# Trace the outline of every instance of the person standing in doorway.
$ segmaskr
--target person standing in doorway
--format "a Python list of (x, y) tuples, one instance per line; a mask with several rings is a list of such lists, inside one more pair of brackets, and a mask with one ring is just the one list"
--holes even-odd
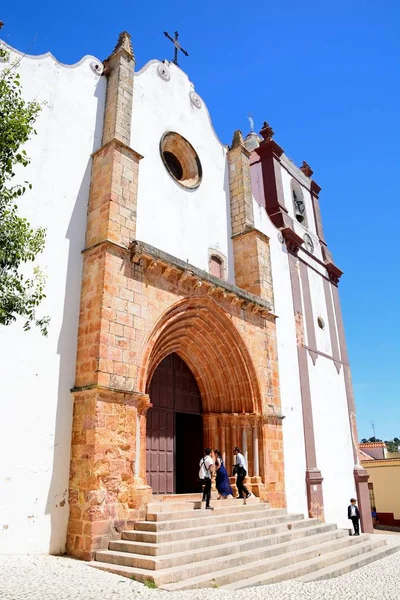
[(211, 455), (212, 451), (211, 448), (206, 448), (204, 452), (204, 457), (200, 460), (200, 464), (199, 477), (203, 482), (203, 493), (202, 502), (206, 501), (206, 509), (211, 510), (215, 510), (210, 506), (211, 492), (211, 488), (212, 474), (214, 465), (214, 461)]
[(359, 510), (356, 504), (356, 499), (352, 498), (350, 501), (351, 503), (348, 507), (348, 518), (352, 521), (354, 529), (354, 536), (356, 536), (360, 535), (359, 524), (360, 515)]
[(244, 456), (240, 453), (240, 449), (237, 447), (234, 448), (234, 453), (236, 460), (234, 467), (234, 475), (236, 474), (237, 478), (236, 483), (238, 490), (239, 498), (241, 499), (248, 498), (252, 495), (244, 485), (243, 481), (247, 474), (247, 465)]

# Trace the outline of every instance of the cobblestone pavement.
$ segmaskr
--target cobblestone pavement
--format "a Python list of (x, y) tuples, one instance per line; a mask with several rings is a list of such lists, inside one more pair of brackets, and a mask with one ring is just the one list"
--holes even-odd
[[(393, 555), (335, 579), (311, 583), (304, 583), (292, 581), (233, 592), (217, 589), (192, 590), (183, 592), (168, 592), (156, 589), (150, 589), (137, 582), (92, 568), (85, 563), (64, 557), (46, 556), (0, 556), (0, 600), (167, 600), (225, 600), (229, 599), (238, 600), (258, 599), (267, 600), (323, 600), (328, 599), (343, 600), (400, 600), (400, 551)], [(400, 545), (400, 536), (388, 535), (387, 539), (390, 544)]]

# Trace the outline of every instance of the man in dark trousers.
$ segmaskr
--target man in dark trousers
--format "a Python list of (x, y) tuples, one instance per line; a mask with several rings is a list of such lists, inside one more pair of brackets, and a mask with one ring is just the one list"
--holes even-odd
[(359, 510), (356, 504), (356, 499), (352, 498), (350, 501), (351, 503), (348, 507), (348, 518), (352, 521), (354, 529), (354, 533), (355, 537), (360, 535), (359, 524), (360, 515)]
[(234, 472), (237, 476), (236, 483), (238, 491), (238, 498), (242, 499), (251, 497), (252, 495), (244, 485), (243, 481), (247, 474), (247, 468), (246, 461), (244, 457), (240, 452), (240, 448), (236, 447), (234, 449), (234, 454), (236, 458), (236, 462), (234, 466)]
[(200, 464), (199, 477), (203, 482), (204, 486), (203, 489), (203, 493), (202, 502), (206, 502), (205, 508), (209, 510), (215, 510), (210, 506), (211, 492), (212, 474), (214, 465), (214, 461), (211, 455), (212, 451), (211, 448), (206, 448), (204, 452), (204, 457), (200, 460)]

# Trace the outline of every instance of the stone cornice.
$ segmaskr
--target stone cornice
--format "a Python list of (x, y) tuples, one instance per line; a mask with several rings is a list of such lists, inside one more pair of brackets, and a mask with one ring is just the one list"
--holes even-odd
[(322, 188), (313, 180), (311, 180), (311, 193), (316, 196), (318, 197), (319, 194)]
[(290, 228), (287, 227), (280, 230), (285, 240), (288, 251), (295, 255), (297, 254), (299, 249), (305, 241)]
[(342, 277), (343, 272), (331, 262), (325, 264), (325, 267), (328, 273), (330, 281), (335, 285), (337, 286), (339, 282), (341, 275)]
[(117, 146), (127, 151), (132, 155), (139, 161), (144, 157), (136, 151), (129, 146), (125, 144), (117, 138), (114, 138), (109, 141), (101, 146), (100, 148), (93, 152), (91, 156), (94, 157), (105, 149), (110, 146)]
[(269, 242), (270, 238), (270, 237), (258, 229), (254, 227), (246, 227), (242, 232), (232, 235), (232, 239), (242, 236), (245, 236), (251, 234), (257, 234), (259, 238), (263, 239), (264, 241)]
[(199, 287), (204, 285), (211, 296), (231, 299), (232, 304), (241, 306), (241, 308), (247, 309), (262, 316), (272, 315), (271, 306), (269, 302), (234, 285), (210, 274), (203, 270), (136, 239), (130, 246), (130, 259), (132, 263), (141, 264), (145, 270), (152, 270), (157, 267), (161, 268), (163, 277), (175, 277), (179, 283), (189, 280), (195, 285)]
[(128, 404), (136, 406), (140, 413), (152, 406), (150, 402), (149, 395), (145, 393), (136, 391), (95, 384), (91, 384), (85, 386), (75, 387), (70, 390), (72, 394), (77, 394), (91, 392), (100, 394), (105, 393), (105, 396), (99, 399), (102, 401), (121, 404)]
[(313, 174), (313, 171), (310, 166), (307, 162), (303, 160), (302, 165), (300, 168), (300, 170), (306, 177), (311, 178)]
[(259, 147), (254, 150), (255, 153), (261, 157), (268, 155), (272, 155), (279, 159), (284, 152), (284, 150), (273, 140), (268, 140), (270, 141), (265, 141), (261, 143)]

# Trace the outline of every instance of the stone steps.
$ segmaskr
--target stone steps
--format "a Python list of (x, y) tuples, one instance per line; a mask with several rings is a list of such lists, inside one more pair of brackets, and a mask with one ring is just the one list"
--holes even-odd
[(234, 567), (239, 559), (241, 563), (250, 562), (254, 559), (254, 551), (256, 550), (259, 557), (263, 556), (268, 557), (287, 552), (292, 548), (301, 548), (310, 546), (314, 544), (337, 539), (345, 536), (348, 540), (348, 535), (344, 532), (337, 530), (327, 530), (315, 528), (314, 535), (293, 539), (292, 532), (288, 532), (283, 536), (270, 536), (254, 538), (240, 542), (232, 540), (226, 543), (197, 549), (191, 549), (160, 556), (151, 556), (131, 552), (126, 547), (126, 543), (112, 542), (108, 551), (99, 551), (95, 557), (104, 562), (108, 562), (157, 571), (158, 575), (162, 570), (178, 567), (184, 567), (187, 571), (189, 577), (194, 571), (199, 575), (203, 569), (208, 574), (210, 560), (214, 560), (216, 568), (221, 563), (223, 567), (228, 566)]
[(323, 524), (317, 519), (306, 519), (300, 514), (289, 515), (285, 509), (274, 509), (256, 499), (246, 503), (236, 500), (214, 501), (215, 508), (214, 512), (200, 508), (201, 504), (196, 497), (186, 500), (179, 496), (175, 501), (151, 502), (148, 506), (146, 521), (135, 523), (135, 530), (123, 532), (121, 540), (110, 541), (108, 550), (97, 551), (92, 566), (142, 581), (151, 580), (158, 586), (170, 591), (208, 587), (220, 587), (228, 589), (237, 589), (292, 579), (309, 581), (334, 577), (389, 554), (398, 549), (387, 545), (385, 539), (367, 535), (350, 537), (347, 530), (338, 530), (334, 524)]
[(290, 564), (278, 566), (277, 562), (267, 565), (266, 572), (261, 572), (257, 574), (235, 582), (231, 582), (221, 586), (226, 589), (235, 590), (244, 588), (270, 584), (292, 579), (298, 579), (306, 574), (313, 573), (331, 566), (335, 567), (337, 571), (337, 575), (341, 575), (340, 563), (343, 561), (352, 561), (353, 565), (352, 570), (364, 565), (363, 556), (375, 551), (376, 559), (386, 557), (386, 551), (388, 547), (385, 540), (379, 539), (371, 539), (369, 535), (362, 535), (356, 538), (358, 543), (349, 542), (352, 538), (348, 537), (348, 543), (346, 548), (336, 548), (327, 544), (323, 547), (317, 548), (299, 556), (300, 560), (291, 560)]
[[(124, 532), (122, 540), (110, 542), (110, 550), (114, 550), (156, 556), (170, 554), (179, 551), (184, 551), (228, 543), (236, 543), (250, 539), (274, 535), (277, 540), (292, 535), (293, 539), (306, 536), (313, 535), (319, 526), (317, 520), (311, 519), (294, 521), (290, 521), (287, 515), (286, 520), (278, 525), (271, 525), (269, 524), (250, 529), (237, 529), (233, 532), (227, 531), (219, 533), (215, 533), (214, 528), (207, 528), (214, 532), (210, 535), (203, 534), (201, 537), (186, 536), (186, 539), (174, 540), (159, 543), (137, 541), (130, 539), (131, 533), (135, 534), (135, 532)], [(324, 530), (330, 530), (335, 528), (334, 524), (324, 525)], [(182, 530), (186, 533), (188, 531), (197, 531), (195, 530)]]
[[(326, 539), (323, 535), (297, 545), (292, 543), (280, 544), (276, 546), (272, 546), (263, 552), (251, 553), (241, 562), (241, 555), (237, 554), (230, 557), (230, 561), (219, 560), (213, 573), (206, 573), (204, 563), (202, 567), (204, 572), (188, 577), (181, 577), (172, 583), (168, 582), (159, 584), (164, 588), (171, 591), (192, 589), (215, 586), (233, 589), (261, 584), (254, 584), (253, 580), (260, 581), (267, 576), (267, 572), (288, 567), (292, 568), (296, 563), (323, 555), (335, 550), (343, 552), (346, 547), (351, 544), (351, 538), (347, 535), (332, 540)], [(248, 579), (251, 583), (247, 584)]]
[(147, 529), (140, 529), (138, 524), (138, 528), (132, 531), (126, 531), (121, 534), (123, 539), (145, 543), (157, 544), (178, 542), (182, 540), (199, 538), (214, 535), (219, 535), (228, 534), (245, 530), (250, 530), (255, 536), (257, 530), (267, 527), (277, 527), (281, 530), (287, 530), (291, 525), (291, 528), (302, 527), (308, 526), (308, 520), (304, 520), (303, 515), (299, 514), (289, 516), (284, 509), (266, 511), (263, 513), (255, 513), (256, 516), (247, 514), (247, 520), (237, 520), (230, 522), (218, 522), (203, 521), (200, 523), (201, 527), (188, 527), (180, 529), (147, 531)]
[(387, 545), (382, 545), (370, 551), (346, 560), (342, 560), (338, 563), (309, 573), (296, 579), (300, 581), (316, 581), (334, 578), (347, 573), (364, 566), (370, 563), (383, 558), (399, 551), (399, 547), (395, 546), (391, 546)]
[[(233, 507), (211, 511), (201, 510), (185, 511), (192, 513), (191, 518), (187, 515), (183, 518), (164, 520), (153, 520), (137, 522), (134, 527), (134, 531), (162, 532), (188, 528), (201, 528), (206, 525), (215, 524), (222, 524), (236, 522), (240, 522), (246, 519), (253, 520), (266, 514), (277, 517), (286, 513), (285, 509), (269, 509), (262, 505), (249, 506)], [(167, 517), (168, 513), (162, 513), (161, 517)]]
[(183, 510), (165, 509), (154, 512), (148, 509), (146, 521), (154, 522), (177, 521), (188, 520), (194, 518), (208, 518), (209, 515), (231, 515), (236, 514), (240, 516), (247, 512), (264, 511), (269, 505), (258, 502), (251, 502), (249, 498), (248, 502), (233, 499), (218, 502), (213, 511), (207, 511), (204, 506), (202, 507), (200, 502), (195, 502), (193, 508), (191, 503), (186, 503), (189, 505)]
[[(201, 494), (199, 497), (186, 500), (180, 500), (167, 502), (167, 501), (160, 502), (152, 501), (147, 506), (148, 514), (154, 513), (184, 511), (192, 509), (198, 509), (202, 508)], [(210, 504), (215, 507), (221, 507), (249, 505), (261, 504), (259, 498), (254, 495), (250, 497), (242, 500), (237, 498), (228, 498), (221, 500), (213, 499)]]

